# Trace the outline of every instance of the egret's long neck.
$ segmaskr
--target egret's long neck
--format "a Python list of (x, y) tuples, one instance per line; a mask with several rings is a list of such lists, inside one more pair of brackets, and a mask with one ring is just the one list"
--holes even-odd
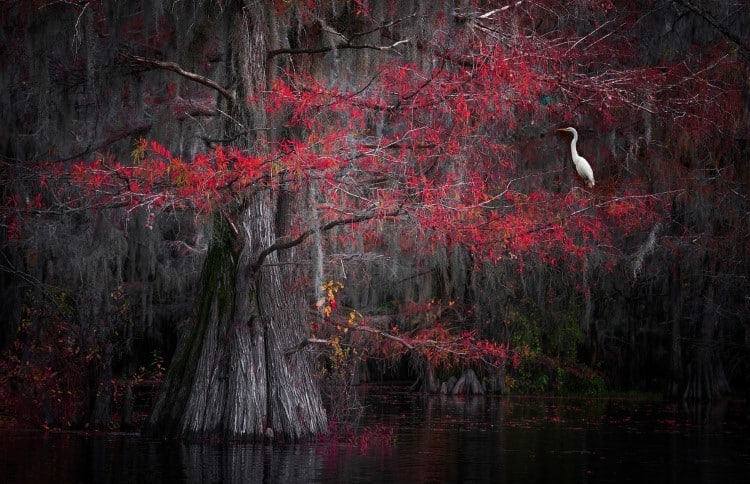
[(577, 132), (573, 132), (573, 138), (571, 144), (571, 152), (573, 160), (576, 160), (578, 156), (577, 147), (578, 136)]

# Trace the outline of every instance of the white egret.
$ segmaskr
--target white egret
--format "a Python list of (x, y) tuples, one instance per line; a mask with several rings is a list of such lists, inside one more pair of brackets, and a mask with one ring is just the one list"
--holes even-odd
[(571, 150), (572, 160), (575, 166), (577, 172), (581, 177), (585, 179), (587, 186), (591, 188), (594, 187), (595, 183), (593, 171), (590, 165), (586, 159), (578, 154), (577, 150), (578, 132), (573, 127), (569, 127), (558, 129), (558, 131), (572, 132), (573, 138), (571, 144)]

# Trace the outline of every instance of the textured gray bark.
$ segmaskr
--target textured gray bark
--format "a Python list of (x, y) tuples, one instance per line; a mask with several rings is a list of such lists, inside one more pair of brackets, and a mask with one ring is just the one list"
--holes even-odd
[[(282, 183), (279, 189), (259, 187), (247, 189), (240, 209), (231, 214), (216, 214), (215, 228), (203, 274), (203, 292), (197, 317), (189, 335), (178, 350), (149, 423), (149, 432), (153, 434), (192, 438), (257, 439), (268, 438), (295, 440), (308, 438), (326, 430), (327, 421), (314, 371), (314, 363), (304, 351), (287, 354), (287, 350), (306, 338), (307, 321), (301, 311), (305, 306), (305, 291), (289, 289), (300, 285), (289, 280), (296, 276), (288, 264), (280, 264), (281, 254), (272, 251), (259, 261), (259, 254), (285, 235), (290, 226), (290, 217), (297, 197)], [(267, 43), (272, 25), (264, 2), (235, 2), (236, 15), (227, 15), (230, 37), (227, 56), (227, 80), (237, 94), (237, 99), (243, 100), (265, 88)], [(266, 124), (262, 107), (230, 102), (231, 120), (224, 125), (224, 136), (249, 149), (254, 142), (253, 127)]]
[(270, 245), (274, 232), (274, 205), (269, 191), (260, 191), (252, 197), (240, 217), (239, 233), (235, 234), (226, 220), (217, 220), (203, 276), (203, 293), (197, 318), (189, 334), (178, 350), (149, 423), (150, 434), (194, 438), (260, 439), (270, 434), (285, 440), (304, 439), (326, 430), (326, 418), (314, 372), (314, 364), (304, 352), (286, 354), (286, 350), (305, 337), (305, 321), (297, 308), (304, 307), (294, 291), (285, 290), (285, 266), (279, 265), (276, 252), (269, 254), (261, 267), (253, 267), (258, 249)]

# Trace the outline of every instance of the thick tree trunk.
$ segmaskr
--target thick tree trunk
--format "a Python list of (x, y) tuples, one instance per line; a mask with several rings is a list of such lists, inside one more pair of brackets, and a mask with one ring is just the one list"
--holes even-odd
[(327, 423), (312, 362), (304, 352), (285, 353), (305, 337), (305, 321), (299, 311), (305, 302), (292, 297), (297, 292), (285, 290), (284, 272), (275, 253), (270, 254), (261, 267), (253, 267), (258, 250), (271, 245), (274, 225), (273, 203), (268, 191), (255, 193), (241, 214), (238, 224), (230, 224), (223, 218), (217, 219), (203, 274), (203, 292), (195, 324), (176, 354), (149, 422), (148, 434), (191, 438), (260, 439), (274, 436), (286, 440), (304, 439), (326, 430)]

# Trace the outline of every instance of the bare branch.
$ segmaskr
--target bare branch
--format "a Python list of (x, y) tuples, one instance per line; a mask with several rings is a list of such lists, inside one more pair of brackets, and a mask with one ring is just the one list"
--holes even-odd
[(161, 69), (172, 71), (188, 79), (208, 87), (217, 91), (230, 102), (234, 103), (236, 100), (233, 94), (215, 81), (199, 74), (185, 70), (175, 62), (158, 60), (129, 54), (122, 54), (123, 58), (129, 61)]
[(311, 344), (330, 345), (332, 340), (317, 338), (307, 338), (295, 346), (286, 349), (284, 354), (287, 356), (303, 349)]
[(733, 32), (725, 25), (715, 18), (715, 17), (711, 12), (700, 6), (696, 5), (690, 0), (672, 0), (676, 3), (686, 8), (703, 19), (719, 31), (719, 32), (746, 52), (750, 52), (750, 46), (739, 36)]
[(278, 55), (287, 54), (295, 55), (306, 54), (310, 55), (328, 52), (337, 49), (365, 49), (383, 51), (393, 50), (400, 45), (410, 43), (409, 39), (405, 39), (392, 43), (394, 44), (382, 46), (370, 44), (362, 44), (358, 45), (347, 42), (341, 43), (335, 46), (311, 48), (303, 48), (299, 49), (285, 48), (270, 50), (267, 55), (269, 59)]
[(260, 252), (254, 265), (255, 269), (259, 268), (263, 263), (268, 255), (276, 251), (292, 248), (302, 243), (309, 237), (319, 230), (323, 232), (330, 230), (338, 226), (354, 224), (365, 221), (378, 218), (394, 217), (402, 214), (403, 212), (400, 207), (393, 211), (385, 213), (370, 213), (332, 221), (324, 224), (317, 228), (307, 230), (294, 239), (284, 240), (278, 240), (271, 245)]
[(513, 3), (503, 6), (504, 7), (497, 8), (482, 14), (477, 13), (469, 14), (462, 13), (458, 11), (454, 11), (453, 15), (457, 20), (461, 20), (463, 21), (473, 19), (487, 19), (492, 17), (498, 13), (508, 10), (513, 7), (518, 7), (522, 4), (524, 0), (519, 0)]
[(360, 331), (378, 335), (391, 340), (398, 342), (406, 348), (413, 351), (416, 347), (404, 339), (389, 332), (367, 326), (352, 326), (348, 328), (353, 331)]

